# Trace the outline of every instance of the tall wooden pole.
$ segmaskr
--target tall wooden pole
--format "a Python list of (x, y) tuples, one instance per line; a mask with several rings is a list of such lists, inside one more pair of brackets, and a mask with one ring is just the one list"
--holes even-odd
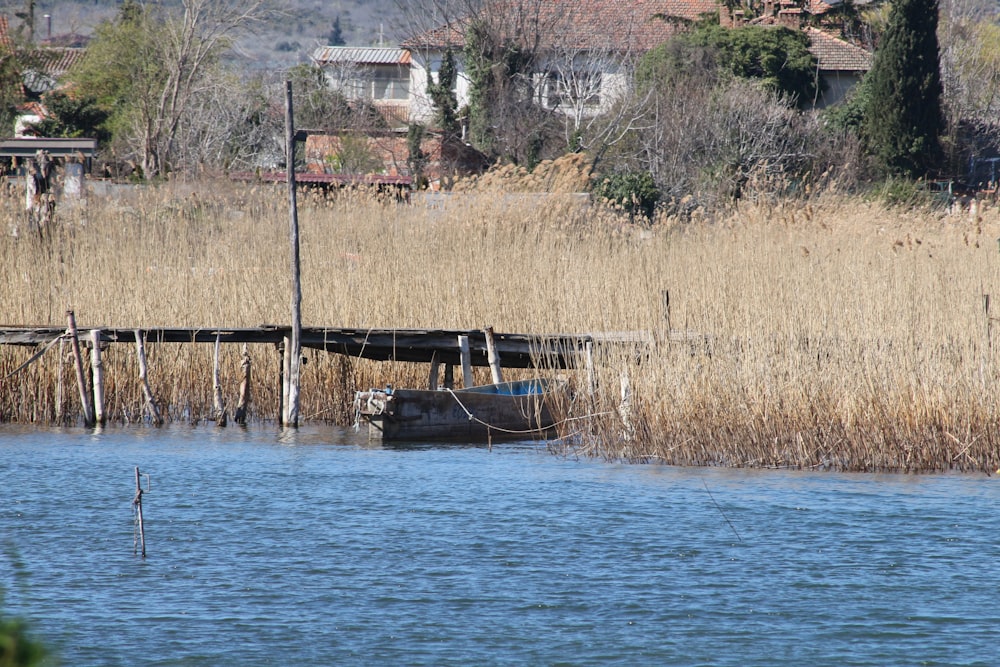
[(292, 280), (290, 350), (286, 351), (290, 361), (288, 374), (285, 379), (288, 387), (288, 401), (285, 407), (284, 426), (297, 427), (299, 414), (299, 391), (301, 356), (301, 299), (299, 237), (294, 166), (295, 156), (295, 140), (294, 119), (291, 81), (286, 81), (286, 158), (288, 190), (290, 213), (291, 268)]
[(73, 351), (78, 385), (81, 401), (81, 408), (83, 413), (85, 426), (89, 428), (95, 425), (93, 406), (87, 387), (87, 383), (84, 372), (79, 340), (75, 320), (75, 315), (73, 311), (67, 311), (68, 329)]

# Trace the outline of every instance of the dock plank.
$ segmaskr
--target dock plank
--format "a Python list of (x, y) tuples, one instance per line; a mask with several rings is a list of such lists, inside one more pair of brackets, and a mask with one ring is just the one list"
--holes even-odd
[[(468, 336), (472, 366), (489, 366), (485, 333), (481, 330), (410, 329), (367, 329), (324, 327), (302, 327), (301, 343), (303, 347), (372, 360), (428, 363), (435, 359), (442, 363), (457, 365), (461, 363), (458, 336)], [(655, 344), (651, 335), (643, 332), (625, 332), (574, 334), (495, 333), (494, 337), (502, 365), (509, 368), (549, 367), (554, 368), (574, 368), (583, 364), (583, 351), (588, 343), (597, 348), (613, 348), (631, 354), (644, 354)], [(215, 343), (217, 338), (221, 343), (280, 344), (290, 333), (290, 327), (274, 325), (246, 328), (209, 328), (159, 327), (139, 329), (147, 343)], [(46, 345), (64, 334), (64, 329), (47, 326), (0, 326), (0, 345)], [(101, 330), (101, 343), (136, 343), (136, 328), (123, 328), (82, 325), (81, 330)]]

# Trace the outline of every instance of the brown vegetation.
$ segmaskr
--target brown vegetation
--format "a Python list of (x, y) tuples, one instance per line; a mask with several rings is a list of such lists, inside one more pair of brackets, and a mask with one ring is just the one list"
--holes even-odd
[[(995, 395), (1000, 370), (982, 300), (1000, 284), (1000, 217), (994, 208), (976, 215), (894, 209), (828, 194), (809, 202), (746, 206), (712, 218), (662, 218), (643, 228), (573, 197), (499, 198), (494, 192), (459, 194), (442, 209), (383, 202), (365, 193), (347, 192), (334, 199), (304, 197), (301, 206), (304, 324), (357, 327), (494, 328), (516, 332), (652, 331), (659, 342), (646, 359), (599, 359), (597, 395), (588, 397), (585, 378), (570, 373), (577, 399), (562, 408), (574, 425), (556, 447), (616, 459), (702, 465), (810, 467), (849, 470), (997, 470), (1000, 414)], [(287, 206), (280, 188), (247, 189), (214, 184), (141, 189), (116, 200), (91, 200), (87, 208), (57, 211), (57, 224), (41, 237), (24, 229), (16, 200), (5, 201), (0, 222), (0, 324), (65, 325), (65, 310), (74, 308), (80, 327), (243, 326), (288, 322)], [(303, 379), (303, 416), (347, 423), (353, 390), (385, 383), (423, 385), (427, 369), (401, 364), (373, 364), (310, 352)], [(156, 396), (174, 420), (199, 420), (211, 415), (212, 346), (149, 345), (150, 380)], [(60, 354), (55, 349), (27, 370), (0, 383), (0, 421), (55, 421)], [(106, 349), (107, 411), (116, 422), (142, 419), (134, 348), (123, 345)], [(277, 410), (278, 353), (263, 346), (254, 349), (254, 418), (273, 419)], [(224, 350), (222, 382), (232, 405), (239, 383), (239, 349)], [(75, 422), (78, 403), (67, 363), (60, 413)], [(0, 347), (0, 378), (18, 366), (32, 351)], [(670, 290), (672, 336), (665, 333), (662, 291)], [(630, 393), (626, 420), (621, 409), (621, 377), (627, 375)]]

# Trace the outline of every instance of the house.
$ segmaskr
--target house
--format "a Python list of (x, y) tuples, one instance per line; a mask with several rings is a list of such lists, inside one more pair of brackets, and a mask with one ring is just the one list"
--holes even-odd
[(811, 52), (816, 57), (818, 73), (824, 84), (812, 106), (822, 108), (840, 102), (872, 66), (873, 52), (842, 39), (839, 35), (839, 26), (835, 20), (827, 20), (829, 14), (843, 0), (764, 0), (758, 15), (752, 17), (746, 10), (721, 8), (719, 21), (723, 26), (735, 28), (749, 25), (780, 26), (803, 31), (809, 39)]
[[(541, 59), (534, 81), (538, 102), (547, 107), (578, 115), (594, 115), (611, 105), (627, 82), (626, 69), (634, 59), (670, 38), (686, 25), (718, 10), (717, 0), (559, 0), (535, 3), (500, 0), (484, 7), (485, 19), (501, 32), (500, 38), (534, 43)], [(437, 79), (445, 52), (450, 49), (456, 54), (457, 78), (455, 90), (459, 108), (468, 102), (469, 80), (460, 57), (470, 23), (469, 17), (459, 17), (450, 23), (414, 36), (401, 44), (412, 53), (410, 113), (411, 120), (425, 123), (433, 117), (433, 105), (426, 92), (428, 81)]]
[(818, 69), (826, 86), (819, 93), (814, 105), (817, 108), (823, 108), (842, 101), (851, 89), (858, 84), (866, 72), (871, 68), (873, 61), (873, 54), (869, 51), (846, 41), (820, 29), (807, 26), (804, 30), (810, 41), (810, 50), (816, 56)]
[(371, 102), (391, 127), (406, 126), (410, 120), (411, 72), (411, 55), (408, 50), (401, 48), (371, 47), (350, 47), (325, 46), (316, 49), (311, 57), (313, 64), (323, 69), (330, 87), (342, 93), (349, 100), (365, 100)]
[[(42, 95), (57, 88), (61, 79), (75, 63), (82, 59), (85, 53), (84, 48), (70, 47), (49, 47), (41, 46), (17, 51), (17, 62), (20, 69), (20, 80), (17, 91), (7, 91), (6, 95), (10, 98), (24, 100), (18, 107), (19, 113), (14, 130), (15, 136), (20, 137), (25, 135), (31, 124), (39, 122), (45, 116), (46, 110), (39, 100)], [(0, 16), (0, 53), (13, 53), (15, 46), (9, 35), (9, 24), (6, 16)], [(7, 132), (0, 131), (0, 136), (4, 136)]]
[[(593, 116), (611, 107), (629, 84), (629, 70), (638, 58), (703, 18), (717, 16), (722, 25), (733, 28), (747, 25), (784, 26), (805, 32), (818, 62), (818, 73), (827, 85), (813, 105), (820, 108), (841, 100), (872, 64), (871, 53), (838, 37), (835, 21), (827, 16), (841, 0), (762, 0), (755, 11), (716, 0), (494, 0), (484, 3), (475, 20), (487, 22), (499, 41), (525, 45), (533, 51), (536, 63), (529, 84), (536, 103), (566, 115), (580, 127), (582, 119)], [(455, 93), (459, 110), (469, 102), (470, 80), (463, 59), (466, 37), (474, 23), (469, 16), (459, 16), (444, 24), (412, 36), (396, 48), (323, 47), (313, 52), (313, 62), (325, 70), (332, 87), (343, 90), (349, 99), (369, 99), (398, 129), (407, 123), (432, 124), (435, 110), (427, 90), (429, 81), (437, 81), (446, 52), (451, 51), (455, 58), (456, 74)], [(386, 168), (406, 170), (397, 154)]]

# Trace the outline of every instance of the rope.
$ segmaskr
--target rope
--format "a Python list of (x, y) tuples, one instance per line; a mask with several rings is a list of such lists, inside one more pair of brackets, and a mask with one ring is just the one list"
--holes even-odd
[(496, 426), (480, 419), (471, 413), (451, 388), (444, 389), (450, 394), (466, 414), (470, 421), (474, 421), (490, 429), (506, 433), (518, 435), (536, 433), (540, 431), (556, 428), (565, 424), (575, 421), (614, 414), (614, 412), (610, 411), (567, 418), (554, 423), (547, 427), (523, 430), (508, 429)]

